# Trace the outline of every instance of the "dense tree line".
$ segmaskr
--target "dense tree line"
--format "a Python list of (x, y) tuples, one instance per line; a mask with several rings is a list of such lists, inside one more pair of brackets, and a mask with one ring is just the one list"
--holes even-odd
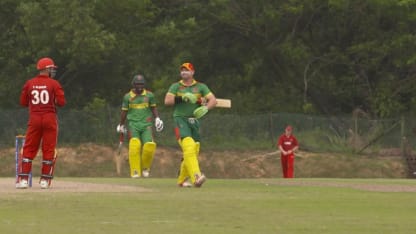
[(179, 79), (178, 67), (182, 62), (191, 61), (196, 66), (196, 78), (208, 84), (218, 97), (233, 99), (233, 113), (291, 112), (323, 114), (349, 114), (358, 108), (375, 117), (389, 117), (416, 111), (416, 81), (415, 77), (416, 45), (416, 0), (375, 0), (359, 1), (337, 0), (262, 0), (258, 1), (242, 0), (144, 0), (140, 1), (130, 0), (71, 1), (59, 0), (1, 0), (0, 8), (0, 108), (16, 108), (21, 87), (25, 81), (36, 73), (35, 64), (38, 58), (50, 55), (59, 66), (58, 79), (65, 88), (68, 99), (68, 108), (83, 108), (98, 100), (114, 106), (120, 104), (122, 95), (130, 86), (130, 82), (134, 74), (143, 73), (147, 79), (150, 87), (161, 101), (170, 84)]

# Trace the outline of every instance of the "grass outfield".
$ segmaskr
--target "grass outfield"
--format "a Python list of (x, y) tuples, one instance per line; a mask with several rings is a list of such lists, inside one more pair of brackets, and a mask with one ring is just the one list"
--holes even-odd
[(374, 233), (415, 233), (416, 201), (416, 180), (405, 179), (295, 179), (291, 180), (277, 179), (245, 179), (233, 180), (209, 179), (202, 188), (179, 188), (175, 186), (175, 179), (161, 179), (155, 178), (134, 180), (127, 178), (57, 178), (53, 188), (49, 190), (40, 190), (38, 184), (27, 190), (14, 189), (13, 178), (1, 178), (3, 189), (0, 190), (0, 229), (2, 233), (56, 233), (60, 234), (87, 233), (113, 234), (118, 233), (196, 233), (200, 234), (237, 233), (288, 233), (292, 234), (331, 233), (341, 234)]

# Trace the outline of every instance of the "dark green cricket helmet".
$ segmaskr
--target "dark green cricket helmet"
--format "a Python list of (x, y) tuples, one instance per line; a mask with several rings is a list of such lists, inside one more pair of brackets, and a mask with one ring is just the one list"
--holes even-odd
[(146, 83), (145, 80), (144, 76), (140, 74), (136, 75), (135, 75), (132, 80), (132, 85), (137, 84), (144, 84)]

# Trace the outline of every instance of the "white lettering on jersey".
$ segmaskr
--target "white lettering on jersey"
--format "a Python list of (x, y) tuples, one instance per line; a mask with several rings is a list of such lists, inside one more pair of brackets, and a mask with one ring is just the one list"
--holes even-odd
[(48, 87), (45, 85), (33, 85), (32, 88), (35, 89), (45, 89)]
[(33, 98), (31, 100), (32, 104), (36, 105), (37, 104), (47, 104), (49, 101), (49, 95), (48, 91), (43, 89), (41, 90), (36, 90), (36, 89), (31, 91), (31, 94)]

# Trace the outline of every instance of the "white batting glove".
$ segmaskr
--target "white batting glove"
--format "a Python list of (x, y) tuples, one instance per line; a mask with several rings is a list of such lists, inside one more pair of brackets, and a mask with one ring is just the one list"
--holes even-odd
[(155, 127), (157, 132), (161, 132), (163, 130), (164, 124), (163, 126), (163, 121), (158, 117), (156, 118), (155, 119)]
[(117, 125), (116, 131), (119, 133), (125, 133), (126, 131), (126, 129), (124, 125), (119, 125), (121, 124)]

